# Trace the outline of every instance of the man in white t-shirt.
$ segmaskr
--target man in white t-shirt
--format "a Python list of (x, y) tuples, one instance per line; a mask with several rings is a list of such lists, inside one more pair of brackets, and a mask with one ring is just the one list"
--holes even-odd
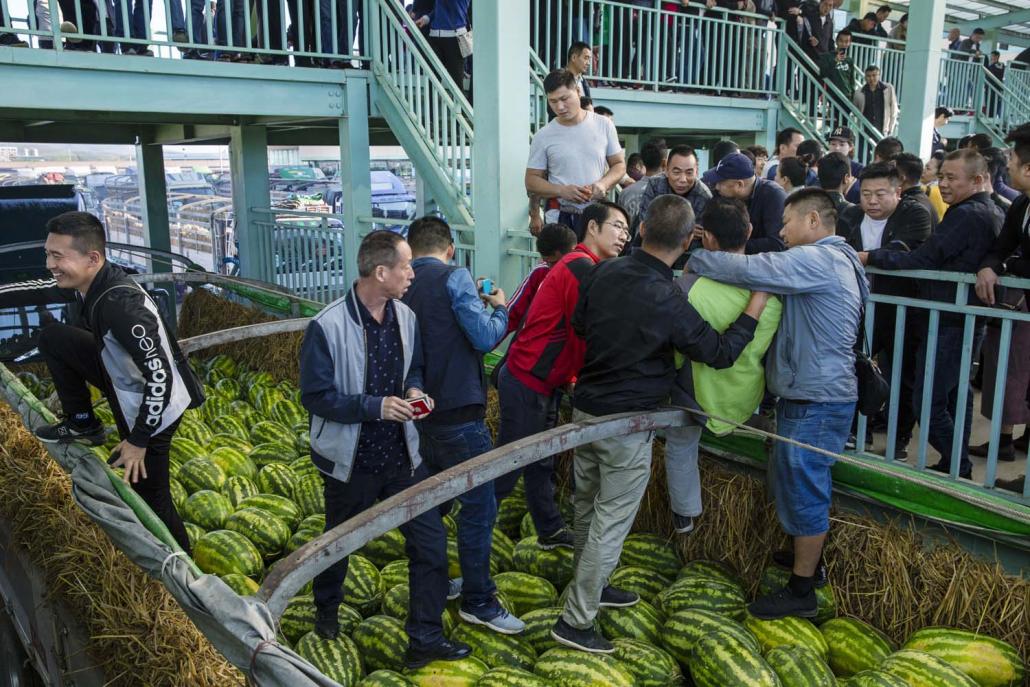
[(557, 198), (560, 212), (558, 221), (578, 231), (578, 219), (584, 208), (594, 200), (603, 199), (610, 189), (622, 179), (626, 170), (623, 151), (619, 143), (615, 127), (610, 119), (581, 109), (575, 75), (563, 69), (550, 73), (543, 82), (548, 104), (557, 116), (536, 133), (532, 141), (525, 176), (526, 190), (530, 197), (530, 229), (536, 233), (543, 222), (538, 199)]

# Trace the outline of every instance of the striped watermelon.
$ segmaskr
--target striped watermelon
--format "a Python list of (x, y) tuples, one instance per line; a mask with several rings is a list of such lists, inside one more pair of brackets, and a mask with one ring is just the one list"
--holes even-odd
[(267, 511), (283, 520), (292, 531), (296, 528), (301, 519), (301, 514), (297, 506), (290, 500), (281, 496), (269, 494), (258, 494), (241, 500), (238, 508), (256, 507)]
[(864, 670), (847, 679), (840, 683), (841, 687), (908, 687), (908, 682), (902, 678), (892, 674), (879, 670)]
[(250, 459), (255, 463), (259, 470), (270, 464), (281, 463), (288, 464), (297, 459), (298, 456), (292, 445), (281, 442), (270, 442), (258, 444), (253, 447), (249, 454)]
[(194, 458), (183, 464), (178, 473), (177, 478), (187, 492), (191, 494), (201, 490), (209, 490), (218, 491), (225, 484), (227, 476), (222, 468), (207, 458)]
[(303, 455), (298, 458), (290, 462), (290, 467), (297, 475), (299, 479), (309, 475), (320, 477), (321, 474), (312, 461), (310, 455)]
[(227, 476), (239, 475), (254, 480), (257, 475), (257, 468), (244, 452), (235, 448), (227, 447), (220, 447), (212, 451), (209, 455), (209, 459), (221, 467)]
[(552, 687), (553, 683), (525, 670), (504, 666), (490, 669), (479, 678), (475, 684), (476, 687)]
[(618, 638), (637, 639), (653, 645), (660, 645), (663, 619), (657, 610), (651, 605), (641, 600), (632, 606), (620, 608), (600, 608), (599, 623), (604, 636), (610, 640)]
[(272, 463), (260, 469), (258, 473), (256, 483), (261, 493), (276, 494), (292, 500), (294, 496), (294, 492), (297, 479), (295, 474), (289, 466), (281, 463)]
[(614, 658), (634, 676), (637, 687), (666, 687), (682, 684), (683, 676), (679, 665), (673, 657), (664, 650), (646, 642), (634, 639), (618, 638), (612, 641), (615, 648)]
[(652, 570), (670, 579), (675, 579), (682, 563), (676, 549), (668, 539), (653, 534), (643, 533), (635, 533), (628, 536), (624, 542), (619, 564), (623, 566), (637, 566)]
[(177, 479), (171, 478), (169, 480), (169, 489), (173, 504), (177, 511), (181, 513), (188, 495), (185, 489)]
[(511, 538), (521, 538), (519, 531), (522, 519), (528, 511), (524, 496), (517, 496), (514, 492), (500, 502), (495, 522), (496, 526)]
[(357, 552), (365, 557), (378, 567), (382, 567), (393, 561), (405, 559), (405, 538), (398, 529), (393, 529), (370, 541)]
[(509, 609), (514, 615), (520, 616), (532, 610), (556, 605), (558, 596), (555, 587), (546, 579), (525, 573), (512, 571), (498, 574), (494, 578), (494, 582), (497, 588), (509, 601), (513, 607)]
[(407, 560), (396, 560), (385, 565), (380, 571), (383, 588), (388, 590), (400, 584), (408, 584), (409, 580), (409, 568)]
[(615, 570), (610, 578), (610, 584), (617, 588), (639, 594), (641, 599), (653, 605), (655, 598), (670, 585), (671, 581), (658, 573), (647, 569), (635, 566), (623, 566)]
[(324, 531), (307, 528), (299, 528), (291, 536), (286, 545), (284, 551), (288, 554), (292, 553), (304, 545), (320, 536)]
[(544, 578), (553, 584), (557, 588), (563, 588), (572, 580), (574, 572), (573, 561), (573, 550), (566, 547), (560, 547), (549, 550), (541, 549), (538, 545), (536, 535), (521, 540), (514, 548), (512, 562), (515, 570)]
[(232, 448), (248, 454), (252, 449), (252, 445), (247, 441), (233, 434), (227, 433), (214, 433), (205, 445), (208, 454), (219, 448)]
[[(238, 417), (228, 414), (224, 414), (210, 420), (208, 424), (216, 436), (220, 434), (225, 434), (233, 436), (242, 441), (247, 441), (249, 438), (249, 434), (245, 425)], [(230, 409), (226, 408), (227, 412)]]
[(1005, 687), (1022, 685), (1026, 674), (1025, 667), (1017, 650), (1009, 643), (984, 635), (964, 630), (939, 627), (928, 627), (915, 632), (902, 648), (925, 652), (945, 661), (975, 680), (982, 687)]
[(854, 618), (834, 618), (823, 623), (819, 628), (828, 647), (828, 662), (836, 676), (847, 677), (865, 670), (876, 668), (895, 648), (890, 639), (877, 629), (862, 621)]
[(383, 669), (399, 671), (404, 668), (404, 658), (408, 643), (408, 637), (401, 620), (386, 615), (373, 615), (362, 620), (352, 632), (352, 637), (362, 656), (367, 670), (371, 671)]
[(383, 598), (381, 609), (382, 613), (401, 620), (405, 619), (408, 615), (410, 599), (409, 583), (402, 583), (393, 586), (386, 591)]
[(696, 687), (726, 687), (738, 685), (752, 687), (780, 687), (780, 682), (776, 674), (759, 653), (751, 651), (747, 644), (733, 635), (717, 631), (703, 636), (695, 643), (689, 664), (689, 670)]
[(743, 582), (739, 576), (729, 565), (719, 561), (699, 559), (688, 562), (682, 567), (677, 575), (677, 579), (690, 576), (699, 577), (705, 577), (730, 584), (740, 589), (744, 588)]
[(765, 657), (767, 662), (777, 675), (784, 687), (836, 687), (837, 681), (829, 666), (812, 650), (804, 646), (779, 646), (767, 652)]
[(448, 562), (448, 577), (452, 579), (462, 576), (459, 551), (457, 540), (455, 536), (448, 536), (446, 542), (446, 550)]
[(693, 653), (694, 647), (701, 638), (715, 632), (720, 632), (731, 635), (740, 643), (753, 653), (760, 653), (761, 649), (757, 639), (743, 624), (719, 614), (699, 609), (687, 609), (676, 612), (667, 618), (662, 629), (662, 644), (682, 665), (687, 665)]
[(500, 528), (494, 527), (492, 535), (490, 566), (491, 575), (495, 575), (501, 572), (511, 571), (513, 568), (513, 559), (515, 544)]
[(741, 590), (734, 586), (708, 578), (698, 577), (685, 577), (676, 581), (656, 598), (656, 607), (667, 616), (690, 607), (714, 612), (742, 621), (745, 615), (746, 601)]
[[(830, 619), (836, 617), (837, 607), (834, 591), (831, 584), (815, 589), (817, 600), (817, 616), (812, 620), (816, 625), (820, 625)], [(791, 572), (783, 568), (774, 565), (766, 568), (763, 573), (760, 581), (759, 590), (760, 595), (770, 594), (779, 591), (787, 585)]]
[(214, 356), (207, 362), (206, 369), (208, 375), (215, 373), (216, 379), (227, 377), (235, 377), (240, 372), (240, 368), (234, 359), (225, 354), (219, 354)]
[(461, 659), (452, 661), (438, 660), (420, 668), (407, 670), (406, 675), (417, 684), (427, 687), (435, 686), (458, 687), (473, 687), (481, 676), (487, 672), (488, 667), (477, 658), (471, 656)]
[(188, 497), (183, 508), (183, 518), (198, 525), (206, 530), (220, 529), (234, 509), (226, 497), (215, 491), (209, 490), (200, 490)]
[(531, 513), (527, 512), (523, 517), (520, 523), (519, 532), (520, 540), (530, 537), (533, 537), (537, 535), (536, 529), (532, 517)]
[[(316, 608), (313, 597), (309, 595), (300, 595), (291, 599), (280, 620), (280, 629), (283, 634), (290, 642), (295, 644), (300, 638), (309, 632), (313, 631), (316, 615)], [(359, 613), (345, 604), (341, 604), (338, 610), (338, 618), (341, 634), (350, 635), (362, 620)]]
[(304, 516), (325, 513), (324, 482), (321, 474), (316, 472), (316, 474), (307, 474), (298, 478), (294, 491), (294, 497), (297, 505)]
[(357, 683), (357, 687), (415, 687), (415, 683), (400, 673), (389, 670), (378, 670), (370, 673)]
[(594, 687), (602, 684), (608, 687), (632, 687), (635, 683), (633, 675), (615, 659), (610, 656), (589, 653), (563, 647), (547, 651), (538, 659), (533, 671), (559, 687)]
[(261, 370), (251, 370), (240, 374), (240, 381), (243, 386), (248, 388), (256, 386), (267, 387), (274, 387), (276, 383), (273, 377), (269, 372)]
[(332, 640), (323, 639), (314, 632), (308, 632), (298, 641), (295, 648), (297, 654), (304, 658), (327, 677), (345, 686), (355, 685), (362, 675), (362, 666), (359, 652), (353, 641), (342, 633)]
[(247, 537), (264, 556), (269, 557), (273, 556), (281, 551), (291, 536), (290, 530), (284, 522), (267, 511), (259, 508), (248, 507), (237, 510), (225, 522), (225, 528), (239, 533)]
[(277, 389), (272, 387), (251, 387), (257, 389), (251, 401), (260, 414), (268, 418), (272, 418), (272, 409), (277, 402), (281, 400), (285, 400), (285, 395)]
[(222, 580), (236, 593), (240, 596), (245, 596), (252, 595), (258, 591), (259, 585), (252, 579), (243, 575), (236, 573), (222, 576)]
[[(444, 515), (442, 518), (443, 523), (446, 531), (447, 537), (453, 539), (457, 537), (457, 525), (453, 515)], [(460, 502), (454, 501), (455, 507), (460, 506)]]
[(237, 380), (226, 377), (216, 381), (213, 387), (215, 394), (230, 402), (239, 398), (241, 393), (241, 385)]
[(284, 398), (276, 401), (272, 406), (269, 417), (287, 427), (292, 427), (297, 424), (302, 423), (307, 423), (310, 415), (302, 408), (289, 399)]
[(240, 420), (249, 431), (256, 423), (264, 419), (250, 403), (243, 399), (235, 400), (230, 403), (230, 410), (232, 414)]
[(234, 509), (239, 507), (240, 503), (245, 499), (258, 494), (259, 490), (252, 480), (242, 476), (232, 476), (227, 479), (221, 489), (221, 493), (227, 497)]
[(169, 459), (179, 463), (184, 464), (193, 458), (206, 456), (206, 452), (198, 442), (181, 436), (177, 434), (172, 438), (169, 450)]
[(356, 609), (365, 617), (371, 616), (379, 610), (383, 595), (380, 575), (376, 567), (367, 559), (357, 554), (353, 554), (348, 557), (348, 571), (343, 585), (344, 595), (344, 602)]
[(177, 436), (191, 441), (202, 446), (206, 445), (208, 441), (212, 438), (213, 432), (203, 423), (198, 421), (196, 422), (181, 422), (176, 431)]
[(310, 433), (306, 422), (303, 427), (293, 427), (294, 434), (293, 447), (295, 452), (300, 455), (309, 454), (311, 450), (310, 443)]
[(747, 613), (744, 622), (745, 626), (756, 636), (764, 653), (780, 646), (804, 646), (812, 650), (825, 662), (828, 657), (828, 648), (826, 640), (815, 625), (807, 619), (790, 616), (773, 620), (761, 620)]
[(562, 613), (563, 609), (557, 606), (551, 606), (530, 611), (520, 615), (521, 619), (525, 624), (525, 628), (520, 636), (530, 644), (539, 655), (559, 646), (549, 633)]
[(946, 661), (928, 653), (907, 649), (902, 649), (889, 656), (884, 660), (879, 669), (902, 678), (908, 683), (909, 687), (977, 687), (977, 682)]
[(204, 422), (210, 426), (213, 421), (219, 417), (225, 416), (230, 414), (230, 401), (216, 394), (211, 394), (206, 399), (203, 405), (200, 409)]
[(269, 420), (265, 420), (257, 423), (250, 429), (250, 436), (253, 444), (271, 443), (278, 442), (293, 435), (289, 428), (277, 422)]
[(184, 526), (186, 530), (191, 549), (195, 547), (196, 544), (207, 532), (200, 526), (184, 520)]
[(532, 670), (537, 658), (536, 652), (526, 640), (516, 635), (506, 635), (495, 632), (481, 625), (462, 623), (452, 633), (451, 639), (464, 642), (472, 648), (473, 655), (490, 667), (507, 666)]
[(320, 531), (318, 532), (324, 531), (326, 522), (325, 514), (314, 514), (309, 516), (304, 517), (298, 525), (298, 529), (312, 529)]
[(261, 555), (251, 542), (244, 536), (228, 530), (216, 530), (207, 533), (201, 537), (193, 547), (193, 559), (201, 570), (207, 573), (221, 575), (236, 573), (255, 578), (261, 574), (263, 566)]

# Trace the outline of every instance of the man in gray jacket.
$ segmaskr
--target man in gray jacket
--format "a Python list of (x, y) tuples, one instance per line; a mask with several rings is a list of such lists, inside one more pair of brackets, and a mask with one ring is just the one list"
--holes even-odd
[[(779, 397), (776, 413), (778, 435), (837, 454), (844, 450), (857, 400), (854, 350), (862, 307), (869, 290), (856, 253), (843, 238), (834, 235), (836, 212), (832, 198), (823, 189), (803, 189), (787, 198), (781, 235), (787, 246), (787, 251), (747, 255), (696, 250), (688, 263), (689, 271), (748, 289), (766, 291), (785, 297), (780, 327), (766, 362), (766, 377), (770, 392)], [(784, 530), (794, 538), (793, 553), (779, 559), (793, 568), (786, 588), (757, 599), (748, 609), (757, 618), (772, 619), (786, 616), (815, 617), (817, 606), (814, 586), (826, 581), (820, 559), (829, 524), (832, 457), (780, 440), (774, 446), (770, 467), (778, 517)]]
[[(418, 417), (409, 399), (422, 397), (422, 351), (414, 312), (400, 301), (414, 278), (411, 249), (399, 234), (377, 230), (364, 238), (357, 253), (359, 278), (351, 290), (313, 317), (306, 331), (300, 354), (301, 403), (311, 414), (311, 459), (323, 477), (327, 531), (373, 505), (423, 480), (429, 474), (419, 455), (419, 437), (413, 421)], [(467, 645), (444, 638), (441, 619), (448, 594), (448, 569), (445, 531), (439, 511), (433, 508), (401, 526), (409, 559), (410, 611), (405, 625), (410, 641), (405, 659), (406, 667), (419, 667), (434, 660), (463, 658), (471, 652)], [(340, 630), (337, 617), (349, 560), (343, 558), (315, 577), (313, 588), (316, 610), (315, 631), (324, 638), (335, 638)]]

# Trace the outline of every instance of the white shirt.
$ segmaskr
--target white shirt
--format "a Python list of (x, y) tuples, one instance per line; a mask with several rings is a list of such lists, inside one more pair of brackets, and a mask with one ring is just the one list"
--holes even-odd
[(864, 214), (860, 227), (862, 239), (862, 247), (864, 251), (869, 251), (877, 249), (881, 247), (881, 242), (884, 229), (888, 220), (875, 220)]

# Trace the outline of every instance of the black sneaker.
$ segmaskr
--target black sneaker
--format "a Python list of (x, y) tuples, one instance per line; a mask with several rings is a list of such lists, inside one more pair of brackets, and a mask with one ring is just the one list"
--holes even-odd
[[(794, 562), (794, 552), (784, 550), (773, 552), (772, 558), (773, 562), (780, 567), (792, 570)], [(815, 572), (813, 581), (814, 587), (819, 588), (824, 587), (828, 582), (828, 577), (827, 568), (824, 561), (820, 559)]]
[(316, 610), (316, 615), (314, 629), (317, 635), (324, 639), (330, 640), (335, 639), (339, 633), (338, 608), (326, 609), (320, 608)]
[(546, 536), (538, 536), (538, 546), (544, 550), (551, 550), (559, 547), (574, 548), (574, 539), (572, 534), (567, 528), (563, 527), (553, 534)]
[(673, 517), (675, 532), (678, 534), (687, 534), (693, 531), (694, 527), (694, 522), (692, 517), (688, 516), (683, 516), (673, 512)]
[(639, 602), (640, 596), (635, 592), (628, 591), (617, 588), (611, 585), (606, 585), (602, 591), (599, 606), (604, 607), (615, 608), (628, 607), (632, 606)]
[[(931, 470), (946, 474), (950, 474), (951, 468), (949, 463), (939, 462), (929, 467)], [(968, 468), (964, 471), (960, 469), (959, 478), (972, 479), (971, 468)]]
[(409, 644), (405, 654), (405, 667), (409, 669), (416, 669), (438, 660), (458, 660), (471, 655), (472, 651), (468, 645), (462, 642), (443, 639), (436, 644), (423, 648), (415, 648)]
[(781, 590), (758, 598), (748, 606), (748, 610), (754, 617), (764, 620), (772, 620), (789, 616), (793, 616), (805, 618), (815, 618), (818, 613), (818, 604), (814, 589), (801, 598), (797, 596), (787, 587)]
[(583, 651), (593, 653), (610, 654), (614, 652), (614, 646), (592, 627), (584, 630), (574, 628), (559, 617), (549, 635), (559, 644)]
[[(1015, 448), (1014, 443), (1010, 443), (1000, 445), (998, 451), (998, 460), (1003, 461), (1010, 462), (1015, 460)], [(982, 444), (969, 447), (969, 455), (977, 457), (987, 457), (990, 446), (989, 441)]]
[(1030, 428), (1027, 428), (1024, 432), (1022, 436), (1014, 440), (1013, 445), (1016, 450), (1024, 452), (1028, 452), (1028, 446), (1030, 446)]
[(106, 437), (106, 431), (100, 423), (96, 422), (83, 428), (74, 426), (67, 419), (57, 424), (41, 426), (35, 430), (34, 434), (42, 443), (54, 443), (65, 444), (78, 442), (94, 446), (99, 446), (104, 444)]

